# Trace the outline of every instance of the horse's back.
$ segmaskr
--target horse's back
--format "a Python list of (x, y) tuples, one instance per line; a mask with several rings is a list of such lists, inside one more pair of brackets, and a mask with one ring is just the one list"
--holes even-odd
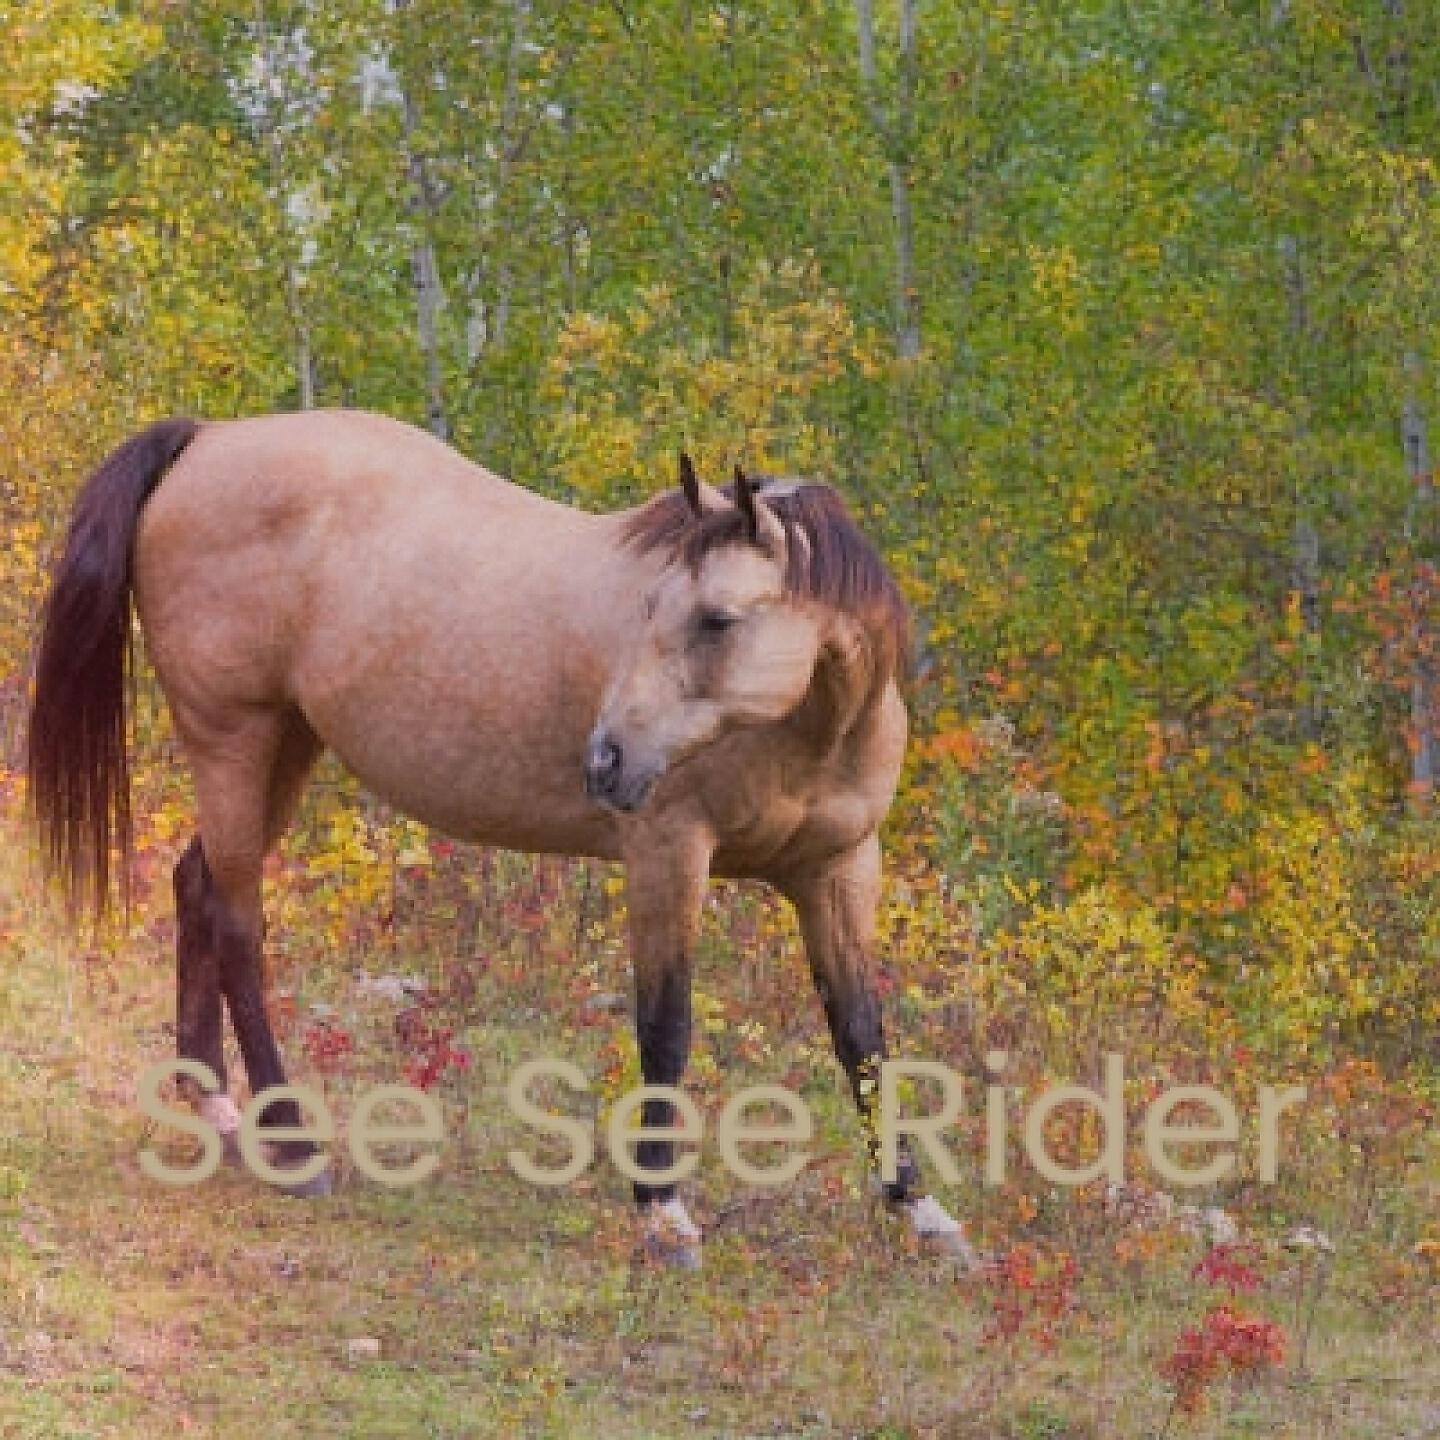
[(206, 422), (149, 507), (160, 514), (183, 511), (183, 523), (193, 538), (207, 511), (229, 526), (258, 509), (281, 503), (287, 511), (338, 504), (356, 510), (390, 499), (408, 503), (439, 491), (464, 493), (473, 505), (543, 509), (564, 509), (470, 461), (428, 432), (386, 416), (359, 410), (321, 410)]

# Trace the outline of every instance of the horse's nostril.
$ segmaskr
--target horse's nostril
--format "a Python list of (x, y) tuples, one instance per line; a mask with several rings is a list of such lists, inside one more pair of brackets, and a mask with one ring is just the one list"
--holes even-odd
[(623, 762), (623, 753), (621, 747), (607, 737), (595, 737), (589, 744), (586, 759), (586, 772), (587, 784), (593, 792), (602, 793), (611, 789), (621, 773)]

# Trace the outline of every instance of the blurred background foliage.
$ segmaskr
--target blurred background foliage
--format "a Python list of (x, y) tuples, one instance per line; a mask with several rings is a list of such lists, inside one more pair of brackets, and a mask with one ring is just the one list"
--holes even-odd
[[(731, 462), (831, 479), (843, 489), (901, 576), (920, 623), (911, 762), (888, 838), (895, 877), (886, 955), (937, 997), (966, 974), (968, 1015), (1029, 995), (1060, 1034), (1078, 1001), (1278, 1055), (1359, 1049), (1396, 1068), (1435, 1065), (1440, 1024), (1440, 864), (1433, 796), (1437, 743), (1437, 519), (1428, 428), (1440, 411), (1440, 28), (1428, 7), (1371, 0), (1153, 0), (743, 3), (378, 0), (31, 0), (0, 6), (0, 515), (0, 698), (16, 719), (45, 564), (81, 474), (141, 422), (178, 411), (218, 417), (314, 405), (370, 406), (427, 426), (518, 482), (592, 508), (632, 503), (668, 483), (682, 442), (718, 477)], [(396, 886), (423, 889), (452, 857), (371, 808), (353, 825), (311, 812), (297, 848), (323, 897), (312, 942), (328, 948)], [(159, 706), (142, 696), (153, 844), (168, 857), (185, 812)]]

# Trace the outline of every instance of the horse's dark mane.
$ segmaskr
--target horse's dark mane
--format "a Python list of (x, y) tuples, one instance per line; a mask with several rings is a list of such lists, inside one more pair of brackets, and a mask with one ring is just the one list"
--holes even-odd
[[(911, 624), (908, 606), (882, 558), (852, 519), (839, 492), (825, 483), (780, 481), (758, 475), (751, 481), (791, 538), (785, 580), (787, 593), (821, 602), (858, 619), (875, 639), (884, 671), (904, 678), (910, 668)], [(749, 542), (747, 522), (737, 507), (697, 517), (680, 490), (671, 490), (646, 503), (629, 518), (624, 538), (642, 553), (662, 550), (696, 570), (707, 555), (720, 548)], [(733, 484), (722, 490), (734, 502)], [(797, 531), (805, 543), (792, 543)]]

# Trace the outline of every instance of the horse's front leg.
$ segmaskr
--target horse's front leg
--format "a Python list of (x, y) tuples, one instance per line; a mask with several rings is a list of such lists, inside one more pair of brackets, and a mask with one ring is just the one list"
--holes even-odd
[[(887, 1054), (880, 1001), (874, 984), (873, 963), (875, 920), (880, 888), (880, 849), (873, 833), (861, 845), (802, 875), (787, 877), (783, 888), (796, 907), (810, 967), (826, 1013), (836, 1053), (848, 1077), (859, 1112), (871, 1161), (879, 1174), (879, 1070)], [(959, 1223), (932, 1197), (925, 1194), (915, 1157), (901, 1136), (894, 1181), (881, 1183), (887, 1201), (906, 1212), (915, 1233), (952, 1253), (969, 1268), (980, 1264)]]
[[(635, 1022), (641, 1069), (646, 1085), (679, 1087), (687, 1064), (691, 1040), (692, 958), (709, 867), (710, 848), (696, 839), (668, 835), (627, 855), (627, 892), (635, 986)], [(674, 1180), (635, 1180), (633, 1187), (641, 1218), (642, 1242), (648, 1251), (664, 1261), (688, 1268), (699, 1267), (701, 1234), (678, 1196)], [(674, 1143), (666, 1139), (642, 1139), (634, 1148), (637, 1169), (663, 1173), (674, 1165)], [(669, 1128), (674, 1124), (674, 1107), (665, 1100), (645, 1101), (640, 1116), (645, 1130)]]

